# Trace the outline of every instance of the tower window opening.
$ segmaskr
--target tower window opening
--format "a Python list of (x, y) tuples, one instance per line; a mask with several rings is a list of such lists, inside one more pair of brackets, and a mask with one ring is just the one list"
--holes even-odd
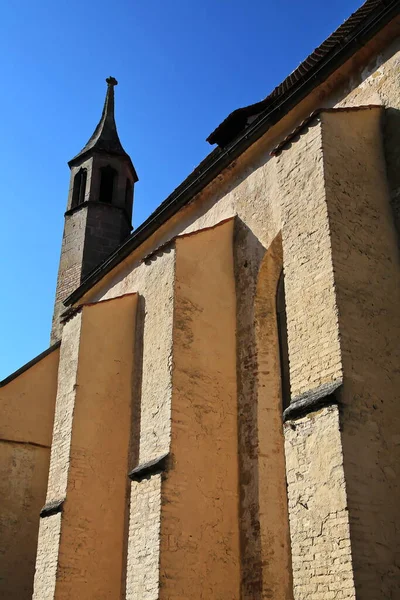
[(114, 186), (117, 173), (111, 166), (107, 166), (102, 168), (101, 167), (100, 191), (99, 198), (100, 202), (112, 204), (113, 199)]
[(133, 193), (132, 184), (131, 182), (128, 178), (126, 182), (125, 195), (125, 207), (129, 214), (130, 213), (132, 212), (132, 191)]
[(284, 277), (283, 270), (278, 281), (276, 300), (277, 324), (278, 328), (279, 350), (281, 380), (282, 408), (283, 412), (290, 405), (290, 381), (289, 358), (287, 331), (287, 321), (285, 295)]
[(75, 176), (74, 178), (73, 191), (72, 199), (71, 208), (73, 208), (83, 203), (85, 199), (86, 188), (87, 178), (87, 170), (82, 168), (81, 168)]

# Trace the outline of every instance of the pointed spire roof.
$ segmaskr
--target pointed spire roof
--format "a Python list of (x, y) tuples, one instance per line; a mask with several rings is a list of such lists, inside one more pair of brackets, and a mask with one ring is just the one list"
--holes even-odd
[(90, 152), (95, 151), (105, 152), (110, 154), (123, 156), (130, 160), (129, 156), (123, 148), (119, 138), (115, 121), (114, 110), (114, 88), (118, 83), (116, 79), (112, 77), (106, 78), (107, 87), (107, 91), (101, 118), (94, 132), (89, 140), (82, 150), (72, 159), (68, 163), (71, 167), (77, 159), (80, 159)]

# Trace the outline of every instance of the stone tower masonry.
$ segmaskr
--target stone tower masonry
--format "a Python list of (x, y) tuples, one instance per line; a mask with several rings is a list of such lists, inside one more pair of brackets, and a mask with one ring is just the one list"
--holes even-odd
[(79, 286), (83, 279), (115, 250), (131, 232), (134, 184), (138, 180), (136, 172), (130, 158), (121, 145), (117, 131), (114, 114), (114, 87), (118, 82), (110, 76), (107, 80), (107, 93), (101, 118), (93, 134), (83, 149), (68, 163), (71, 170), (71, 175), (57, 284), (51, 335), (51, 343), (59, 341), (61, 333), (60, 315), (63, 311), (63, 300), (75, 289)]

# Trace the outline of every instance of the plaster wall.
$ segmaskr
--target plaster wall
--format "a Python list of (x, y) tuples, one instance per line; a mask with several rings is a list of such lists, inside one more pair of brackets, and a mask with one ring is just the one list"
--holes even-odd
[[(129, 295), (110, 301), (86, 306), (65, 326), (62, 346), (63, 350), (60, 363), (59, 391), (52, 449), (51, 479), (49, 483), (48, 500), (64, 499), (61, 522), (58, 514), (42, 518), (34, 598), (83, 599), (121, 597), (123, 588), (123, 575), (126, 558), (125, 552), (128, 482), (127, 477), (131, 423), (132, 386), (137, 296)], [(49, 530), (55, 538), (59, 537), (59, 544), (47, 545)], [(55, 582), (49, 580), (49, 573), (56, 578)]]
[(339, 92), (341, 97), (338, 98), (338, 106), (354, 106), (369, 103), (380, 104), (386, 108), (382, 124), (384, 137), (383, 142), (385, 155), (391, 206), (395, 219), (397, 234), (400, 240), (400, 156), (398, 150), (400, 143), (400, 94), (398, 81), (400, 76), (400, 37), (398, 34), (397, 39), (380, 53), (373, 57), (370, 62), (361, 69), (355, 72), (347, 84), (336, 92), (336, 98)]
[(0, 566), (0, 597), (9, 600), (30, 600), (32, 596), (36, 551), (39, 527), (39, 514), (45, 500), (49, 463), (49, 448), (24, 444), (0, 441)]
[(53, 600), (55, 596), (59, 556), (59, 550), (61, 530), (61, 513), (59, 513), (40, 520), (34, 580), (34, 588), (32, 598), (34, 600)]
[(239, 514), (241, 565), (241, 594), (244, 599), (258, 599), (263, 589), (263, 567), (267, 563), (263, 559), (260, 532), (260, 514), (262, 501), (260, 497), (260, 464), (263, 460), (260, 455), (259, 407), (258, 398), (259, 387), (258, 372), (259, 364), (258, 360), (257, 335), (255, 323), (255, 307), (258, 277), (265, 250), (243, 221), (236, 217), (235, 221), (234, 244), (235, 278), (236, 294), (236, 343), (237, 365), (237, 382), (239, 465)]
[(60, 349), (56, 349), (16, 377), (0, 388), (1, 415), (0, 424), (0, 439), (5, 441), (9, 440), (19, 443), (31, 443), (49, 448), (51, 444), (57, 384), (57, 377)]
[(172, 341), (175, 258), (175, 250), (173, 245), (169, 245), (143, 258), (136, 268), (122, 278), (117, 278), (100, 299), (107, 299), (134, 291), (139, 294), (139, 318), (141, 353), (140, 375), (138, 383), (138, 397), (134, 401), (136, 405), (136, 414), (133, 425), (134, 429), (132, 445), (132, 467), (160, 457), (170, 450), (170, 421), (172, 378)]
[(238, 450), (236, 376), (236, 319), (233, 238), (234, 221), (230, 220), (217, 227), (178, 239), (176, 243), (176, 264), (173, 345), (173, 383), (171, 421), (171, 447), (170, 464), (162, 485), (161, 516), (160, 599), (240, 599), (240, 566), (238, 510)]
[(57, 349), (0, 388), (0, 577), (0, 597), (12, 600), (30, 600), (32, 596), (35, 561), (39, 524), (39, 513), (45, 501), (55, 403), (57, 371), (59, 350)]
[[(71, 444), (72, 425), (75, 406), (77, 383), (77, 373), (81, 330), (82, 312), (79, 312), (63, 326), (62, 334), (63, 338), (60, 355), (57, 393), (48, 483), (46, 499), (46, 504), (54, 502), (63, 502), (66, 497)], [(56, 580), (58, 570), (61, 528), (61, 512), (40, 520), (39, 535), (34, 583), (33, 600), (55, 600)]]

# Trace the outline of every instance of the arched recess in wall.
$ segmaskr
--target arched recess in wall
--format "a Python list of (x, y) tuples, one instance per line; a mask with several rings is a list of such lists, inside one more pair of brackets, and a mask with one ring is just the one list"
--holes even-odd
[(284, 444), (282, 412), (283, 413), (280, 355), (277, 310), (277, 295), (283, 262), (282, 242), (280, 233), (272, 242), (264, 257), (259, 270), (255, 303), (255, 326), (258, 368), (258, 427), (259, 449), (258, 464), (259, 486), (259, 510), (263, 592), (262, 597), (270, 597), (276, 600), (287, 600), (293, 598), (289, 523), (288, 514)]
[(86, 188), (87, 178), (87, 169), (81, 168), (76, 174), (74, 178), (73, 189), (73, 193), (72, 197), (71, 208), (73, 208), (83, 203), (85, 199)]
[(100, 169), (100, 186), (99, 201), (105, 203), (111, 204), (113, 202), (113, 198), (116, 179), (117, 171), (109, 165)]

